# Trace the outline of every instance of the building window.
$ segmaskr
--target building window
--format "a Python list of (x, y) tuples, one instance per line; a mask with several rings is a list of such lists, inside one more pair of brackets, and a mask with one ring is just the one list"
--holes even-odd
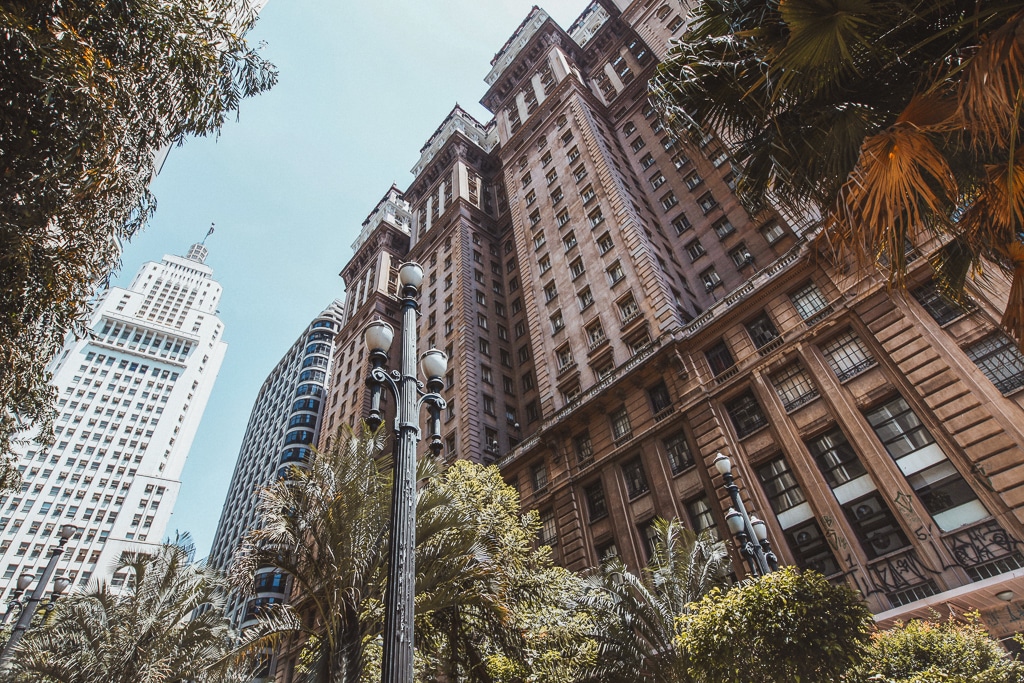
[(493, 397), (484, 394), (483, 399), (483, 412), (488, 415), (495, 416), (495, 401)]
[(649, 168), (656, 162), (650, 153), (649, 153), (640, 159), (640, 164), (643, 170), (647, 170)]
[(587, 308), (594, 303), (593, 295), (589, 287), (587, 287), (577, 293), (577, 298), (580, 309), (583, 310)]
[(580, 182), (588, 175), (588, 171), (585, 165), (580, 165), (571, 172), (576, 183)]
[(551, 261), (549, 255), (543, 255), (538, 262), (539, 273), (542, 274), (546, 273), (551, 267)]
[(576, 365), (572, 353), (571, 347), (568, 344), (556, 349), (556, 357), (559, 371), (564, 371)]
[(730, 257), (737, 268), (740, 269), (746, 266), (753, 264), (754, 258), (747, 247), (745, 243), (742, 243), (730, 252)]
[(853, 448), (839, 427), (835, 427), (829, 431), (817, 437), (806, 442), (808, 450), (814, 458), (826, 481), (833, 490), (866, 474), (866, 471)]
[(525, 346), (520, 347), (517, 353), (518, 358), (520, 362), (527, 362), (530, 358), (529, 346)]
[(744, 438), (768, 424), (767, 420), (752, 393), (748, 391), (725, 404), (726, 410), (735, 428), (739, 438)]
[(552, 334), (557, 333), (563, 329), (565, 325), (563, 317), (560, 310), (555, 312), (555, 314), (551, 316), (550, 321), (552, 330)]
[(816, 571), (826, 576), (830, 576), (839, 572), (840, 568), (828, 543), (815, 519), (810, 519), (784, 529), (784, 535), (799, 567)]
[(638, 305), (632, 295), (631, 295), (617, 302), (621, 321), (624, 324), (639, 316), (640, 310)]
[(1024, 356), (1014, 342), (1001, 332), (996, 332), (964, 348), (965, 353), (995, 386), (1000, 392), (1007, 394), (1014, 391), (1024, 385)]
[(596, 197), (596, 193), (592, 186), (589, 185), (581, 191), (581, 199), (583, 204), (587, 204), (591, 201)]
[(625, 407), (620, 407), (611, 413), (610, 418), (613, 437), (614, 441), (618, 442), (629, 438), (633, 435), (627, 411)]
[(669, 210), (677, 206), (679, 202), (677, 198), (673, 192), (670, 192), (661, 197), (660, 202), (664, 210)]
[(599, 319), (585, 327), (588, 342), (591, 348), (596, 347), (607, 339), (600, 321)]
[(896, 398), (864, 414), (874, 431), (905, 476), (908, 482), (938, 526), (943, 531), (949, 531), (986, 518), (989, 514), (972, 489), (937, 445), (920, 420), (902, 397)]
[(712, 267), (707, 269), (700, 274), (700, 278), (704, 284), (706, 290), (710, 292), (712, 290), (721, 283), (721, 279), (716, 270)]
[(817, 398), (819, 394), (809, 375), (805, 371), (799, 363), (792, 364), (773, 374), (770, 378), (776, 392), (786, 411), (790, 412)]
[(746, 324), (746, 328), (751, 339), (757, 349), (761, 349), (780, 336), (768, 314), (763, 312), (757, 317)]
[(773, 244), (783, 237), (785, 233), (784, 229), (776, 222), (772, 222), (759, 229), (762, 235), (768, 244)]
[(614, 244), (609, 233), (605, 233), (598, 238), (597, 243), (599, 249), (602, 255), (607, 253), (614, 248)]
[(578, 147), (574, 146), (567, 154), (567, 160), (570, 165), (580, 158), (580, 153)]
[(625, 274), (620, 262), (617, 260), (610, 266), (606, 270), (610, 281), (613, 286), (625, 278)]
[(478, 338), (478, 346), (480, 353), (486, 356), (490, 356), (490, 348), (489, 341), (483, 338)]
[(562, 227), (568, 223), (570, 219), (570, 215), (567, 209), (563, 209), (556, 217), (556, 220), (558, 227)]
[(545, 236), (543, 232), (537, 232), (533, 237), (533, 242), (535, 246), (535, 250), (543, 247), (546, 242)]
[(584, 494), (587, 501), (589, 516), (589, 520), (593, 522), (606, 517), (608, 513), (606, 501), (602, 483), (599, 480), (584, 488)]
[(573, 230), (571, 231), (563, 237), (563, 244), (566, 252), (572, 249), (577, 245), (577, 240)]
[(757, 468), (757, 474), (768, 498), (773, 511), (778, 514), (795, 507), (806, 500), (784, 458), (780, 457)]
[(522, 375), (521, 381), (521, 385), (524, 391), (528, 391), (534, 388), (534, 383), (532, 373), (529, 372)]
[(585, 273), (585, 266), (582, 258), (578, 257), (574, 261), (570, 263), (570, 272), (572, 276), (572, 279), (576, 279)]
[(896, 461), (933, 443), (933, 439), (926, 428), (904, 399), (899, 396), (868, 412), (865, 416), (889, 454)]
[(715, 542), (720, 539), (718, 531), (710, 505), (707, 496), (705, 495), (689, 501), (685, 503), (686, 510), (693, 530), (698, 534), (707, 530)]
[(550, 302), (557, 297), (557, 289), (554, 281), (552, 280), (544, 286), (544, 293), (546, 302)]
[(896, 519), (883, 500), (880, 494), (877, 490), (841, 506), (868, 559), (873, 559), (907, 546), (908, 542)]
[(719, 342), (705, 351), (705, 355), (713, 375), (717, 376), (724, 372), (733, 366), (735, 362), (728, 346), (724, 340), (720, 340)]
[(638, 524), (637, 529), (640, 534), (646, 559), (650, 561), (654, 554), (656, 546), (657, 532), (653, 518)]
[(696, 171), (692, 171), (684, 177), (684, 181), (688, 189), (692, 191), (702, 183), (702, 179)]
[(846, 331), (821, 347), (823, 355), (840, 382), (844, 381), (857, 375), (876, 364), (874, 359), (861, 339), (851, 331)]
[(662, 173), (658, 172), (649, 179), (652, 189), (655, 190), (661, 187), (666, 181), (665, 177)]
[(628, 497), (632, 499), (648, 492), (649, 488), (641, 459), (637, 457), (622, 465), (623, 475), (625, 479)]
[(688, 255), (692, 261), (696, 261), (700, 257), (707, 253), (706, 252), (699, 239), (695, 239), (688, 243), (685, 248)]
[(672, 401), (666, 385), (660, 381), (658, 384), (648, 389), (648, 396), (651, 402), (652, 410), (655, 415), (672, 407)]
[(691, 223), (685, 214), (681, 214), (672, 221), (672, 225), (675, 229), (678, 235), (680, 235), (692, 227)]
[(539, 545), (554, 547), (557, 545), (557, 528), (554, 511), (550, 509), (540, 512), (540, 524)]
[(696, 201), (704, 214), (706, 215), (712, 211), (718, 204), (711, 192), (706, 192)]
[(637, 138), (633, 140), (630, 146), (633, 152), (637, 152), (646, 146), (646, 143), (642, 136), (638, 136)]
[(693, 459), (684, 433), (680, 432), (664, 440), (664, 444), (672, 473), (676, 474), (680, 472), (693, 464)]
[(812, 281), (789, 296), (802, 319), (807, 321), (813, 318), (820, 312), (826, 309), (829, 305), (818, 287)]
[(591, 438), (588, 431), (583, 432), (574, 438), (574, 448), (578, 463), (583, 464), (590, 462), (593, 457), (593, 451)]
[(592, 228), (598, 227), (604, 220), (603, 212), (599, 206), (598, 208), (594, 210), (588, 214), (588, 219)]
[(531, 466), (531, 477), (534, 490), (539, 492), (545, 489), (548, 483), (548, 474), (546, 464), (542, 462)]
[(967, 311), (955, 302), (944, 296), (933, 281), (929, 282), (911, 291), (912, 295), (918, 302), (938, 324), (944, 325), (965, 315)]
[(550, 197), (553, 205), (558, 204), (564, 197), (564, 192), (560, 186), (554, 189), (551, 193)]

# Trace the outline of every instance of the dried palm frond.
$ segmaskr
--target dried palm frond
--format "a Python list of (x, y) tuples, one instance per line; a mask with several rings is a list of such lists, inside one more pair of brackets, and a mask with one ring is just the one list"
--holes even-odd
[(964, 124), (973, 134), (973, 142), (976, 149), (983, 150), (1015, 146), (1020, 137), (1022, 93), (1024, 89), (1024, 11), (1020, 11), (1008, 18), (1004, 25), (982, 39), (979, 49), (971, 59), (960, 82), (959, 103)]
[(1001, 320), (1002, 327), (1013, 336), (1024, 350), (1024, 245), (1016, 241), (1006, 246), (1006, 251), (1013, 263), (1013, 275), (1007, 307)]
[[(842, 189), (836, 206), (828, 221), (831, 225), (826, 237), (839, 252), (849, 251), (861, 265), (873, 265), (883, 256), (889, 259), (890, 281), (900, 285), (905, 273), (905, 253), (908, 241), (913, 243), (953, 205), (958, 193), (957, 181), (945, 157), (928, 130), (909, 121), (902, 121), (864, 140), (857, 166)], [(923, 108), (917, 103), (911, 103), (915, 111)]]

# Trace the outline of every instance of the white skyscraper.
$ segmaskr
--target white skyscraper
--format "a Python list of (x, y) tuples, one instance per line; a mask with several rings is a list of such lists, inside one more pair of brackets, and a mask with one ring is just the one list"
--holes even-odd
[(0, 497), (0, 600), (6, 600), (20, 575), (41, 573), (63, 523), (79, 527), (58, 564), (57, 573), (84, 587), (92, 578), (109, 578), (115, 587), (124, 582), (124, 576), (111, 576), (112, 567), (126, 548), (146, 549), (162, 542), (180, 485), (179, 477), (224, 356), (223, 325), (216, 312), (223, 288), (212, 278), (213, 270), (204, 263), (208, 250), (201, 244), (194, 244), (186, 257), (166, 255), (161, 262), (144, 263), (127, 289), (112, 288), (102, 294), (84, 339), (69, 341), (51, 367), (58, 396), (55, 441), (49, 448), (31, 444), (18, 449), (23, 482), (20, 492)]

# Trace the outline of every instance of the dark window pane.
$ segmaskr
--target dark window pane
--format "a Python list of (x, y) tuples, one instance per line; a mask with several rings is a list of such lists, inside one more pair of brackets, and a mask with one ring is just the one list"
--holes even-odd
[(880, 493), (876, 491), (843, 505), (843, 509), (868, 558), (873, 559), (907, 546), (908, 541), (893, 515), (882, 499)]
[(852, 446), (848, 441), (840, 428), (836, 427), (830, 431), (806, 443), (808, 449), (813, 456), (830, 487), (835, 488), (865, 474), (866, 470), (858, 458)]
[(805, 498), (795, 478), (789, 468), (784, 458), (781, 457), (757, 468), (757, 473), (774, 512), (779, 513), (792, 508), (804, 502)]
[(815, 570), (827, 576), (838, 573), (840, 568), (833, 554), (816, 521), (811, 519), (790, 528), (786, 529), (784, 533), (797, 564), (800, 568)]
[(726, 403), (726, 409), (733, 423), (739, 437), (742, 438), (754, 432), (767, 424), (767, 420), (753, 395), (748, 392)]

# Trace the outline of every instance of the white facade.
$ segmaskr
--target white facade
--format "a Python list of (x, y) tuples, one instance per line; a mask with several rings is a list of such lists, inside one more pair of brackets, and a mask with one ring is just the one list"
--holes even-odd
[(223, 324), (216, 314), (222, 290), (205, 262), (206, 248), (194, 244), (187, 257), (166, 255), (161, 262), (144, 263), (127, 289), (111, 288), (100, 296), (85, 339), (71, 339), (51, 366), (59, 404), (53, 446), (31, 444), (17, 448), (23, 480), (21, 492), (0, 497), (0, 600), (5, 601), (22, 573), (41, 574), (62, 525), (71, 523), (79, 528), (58, 564), (56, 575), (72, 579), (74, 587), (84, 587), (91, 579), (110, 580), (115, 589), (125, 578), (111, 573), (123, 550), (151, 548), (162, 542), (180, 485), (181, 472), (225, 354)]

